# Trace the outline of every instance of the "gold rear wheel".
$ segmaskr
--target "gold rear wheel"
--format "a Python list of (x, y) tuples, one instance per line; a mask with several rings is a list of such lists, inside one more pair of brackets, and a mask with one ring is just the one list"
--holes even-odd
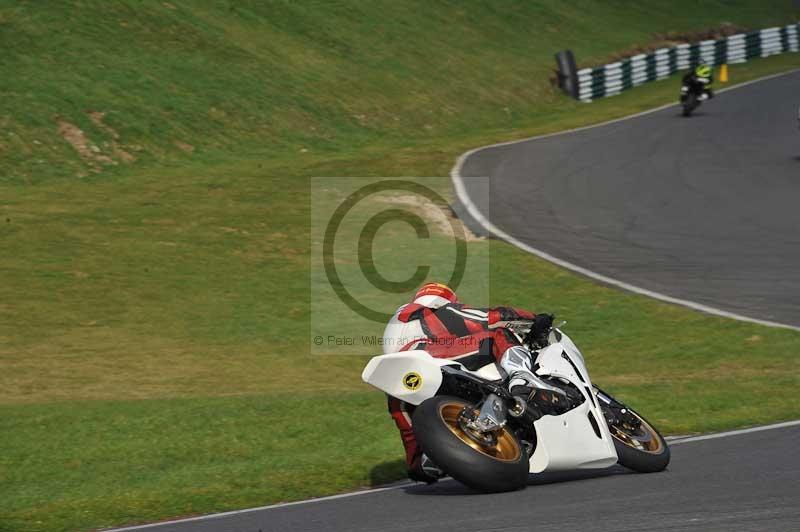
[(499, 492), (515, 490), (524, 487), (528, 481), (529, 461), (525, 448), (512, 430), (506, 427), (490, 432), (481, 432), (470, 428), (472, 419), (477, 413), (475, 406), (462, 398), (453, 396), (436, 396), (426, 400), (416, 408), (413, 414), (413, 429), (421, 450), (448, 475), (466, 485), (482, 492)]
[(439, 414), (442, 420), (452, 433), (464, 443), (476, 451), (496, 460), (507, 462), (515, 462), (519, 459), (521, 452), (520, 445), (514, 436), (505, 428), (499, 430), (489, 435), (474, 431), (465, 426), (463, 413), (468, 406), (463, 403), (454, 401), (444, 403), (439, 406)]

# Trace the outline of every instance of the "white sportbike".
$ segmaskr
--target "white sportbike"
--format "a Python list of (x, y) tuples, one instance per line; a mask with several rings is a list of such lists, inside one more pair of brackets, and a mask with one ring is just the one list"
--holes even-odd
[(454, 360), (438, 359), (421, 350), (385, 354), (371, 359), (361, 375), (363, 380), (390, 395), (415, 406), (412, 418), (414, 433), (424, 453), (444, 472), (467, 486), (486, 492), (515, 490), (526, 486), (529, 473), (610, 467), (617, 463), (639, 472), (657, 472), (666, 468), (670, 459), (669, 447), (657, 430), (640, 415), (592, 384), (582, 354), (569, 337), (556, 327), (549, 332), (549, 345), (542, 348), (529, 341), (523, 325), (513, 330), (532, 352), (533, 372), (540, 382), (528, 395), (512, 395), (507, 388), (509, 377), (497, 363), (471, 369)]

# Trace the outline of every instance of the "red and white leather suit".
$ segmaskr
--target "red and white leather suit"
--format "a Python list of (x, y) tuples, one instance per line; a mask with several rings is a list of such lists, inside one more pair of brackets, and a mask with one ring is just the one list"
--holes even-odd
[[(498, 362), (509, 348), (520, 345), (518, 339), (506, 326), (509, 322), (534, 321), (535, 313), (509, 307), (473, 308), (458, 302), (452, 290), (441, 284), (427, 284), (419, 290), (412, 303), (400, 307), (389, 322), (384, 333), (384, 353), (416, 349), (424, 350), (434, 357), (456, 360), (473, 369)], [(406, 461), (411, 477), (419, 480), (425, 480), (420, 464), (422, 454), (416, 442), (412, 426), (413, 406), (389, 395), (388, 400), (389, 411), (400, 432), (406, 455)], [(489, 338), (492, 349), (481, 349), (481, 343)]]

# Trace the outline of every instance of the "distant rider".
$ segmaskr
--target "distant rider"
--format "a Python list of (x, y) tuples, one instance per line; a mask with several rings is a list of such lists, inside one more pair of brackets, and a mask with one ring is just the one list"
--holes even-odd
[[(384, 332), (384, 353), (422, 349), (434, 357), (456, 360), (472, 371), (496, 362), (509, 376), (509, 391), (528, 394), (540, 381), (532, 372), (532, 360), (530, 352), (520, 342), (519, 338), (508, 326), (514, 322), (528, 322), (531, 326), (531, 340), (539, 345), (545, 345), (553, 320), (551, 315), (534, 313), (509, 307), (473, 308), (459, 303), (455, 293), (447, 285), (429, 282), (419, 289), (411, 303), (400, 307), (391, 319)], [(442, 473), (421, 451), (417, 445), (412, 426), (413, 405), (390, 396), (388, 400), (389, 411), (400, 432), (405, 451), (409, 478), (416, 481), (435, 482)]]
[(710, 87), (713, 82), (713, 76), (711, 67), (705, 64), (700, 64), (694, 69), (688, 72), (683, 78), (681, 92), (681, 103), (683, 103), (691, 93), (698, 94), (698, 100), (702, 101), (714, 97), (713, 91)]

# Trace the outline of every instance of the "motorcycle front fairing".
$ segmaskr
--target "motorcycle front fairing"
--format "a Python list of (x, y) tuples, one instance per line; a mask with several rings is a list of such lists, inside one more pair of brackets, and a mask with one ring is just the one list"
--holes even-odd
[(534, 422), (537, 436), (536, 448), (530, 459), (530, 469), (532, 473), (590, 468), (601, 468), (613, 466), (618, 459), (610, 432), (595, 395), (583, 357), (572, 341), (562, 333), (558, 333), (559, 341), (552, 343), (537, 354), (537, 376), (566, 379), (584, 394), (585, 401), (575, 408), (559, 416), (546, 415)]

